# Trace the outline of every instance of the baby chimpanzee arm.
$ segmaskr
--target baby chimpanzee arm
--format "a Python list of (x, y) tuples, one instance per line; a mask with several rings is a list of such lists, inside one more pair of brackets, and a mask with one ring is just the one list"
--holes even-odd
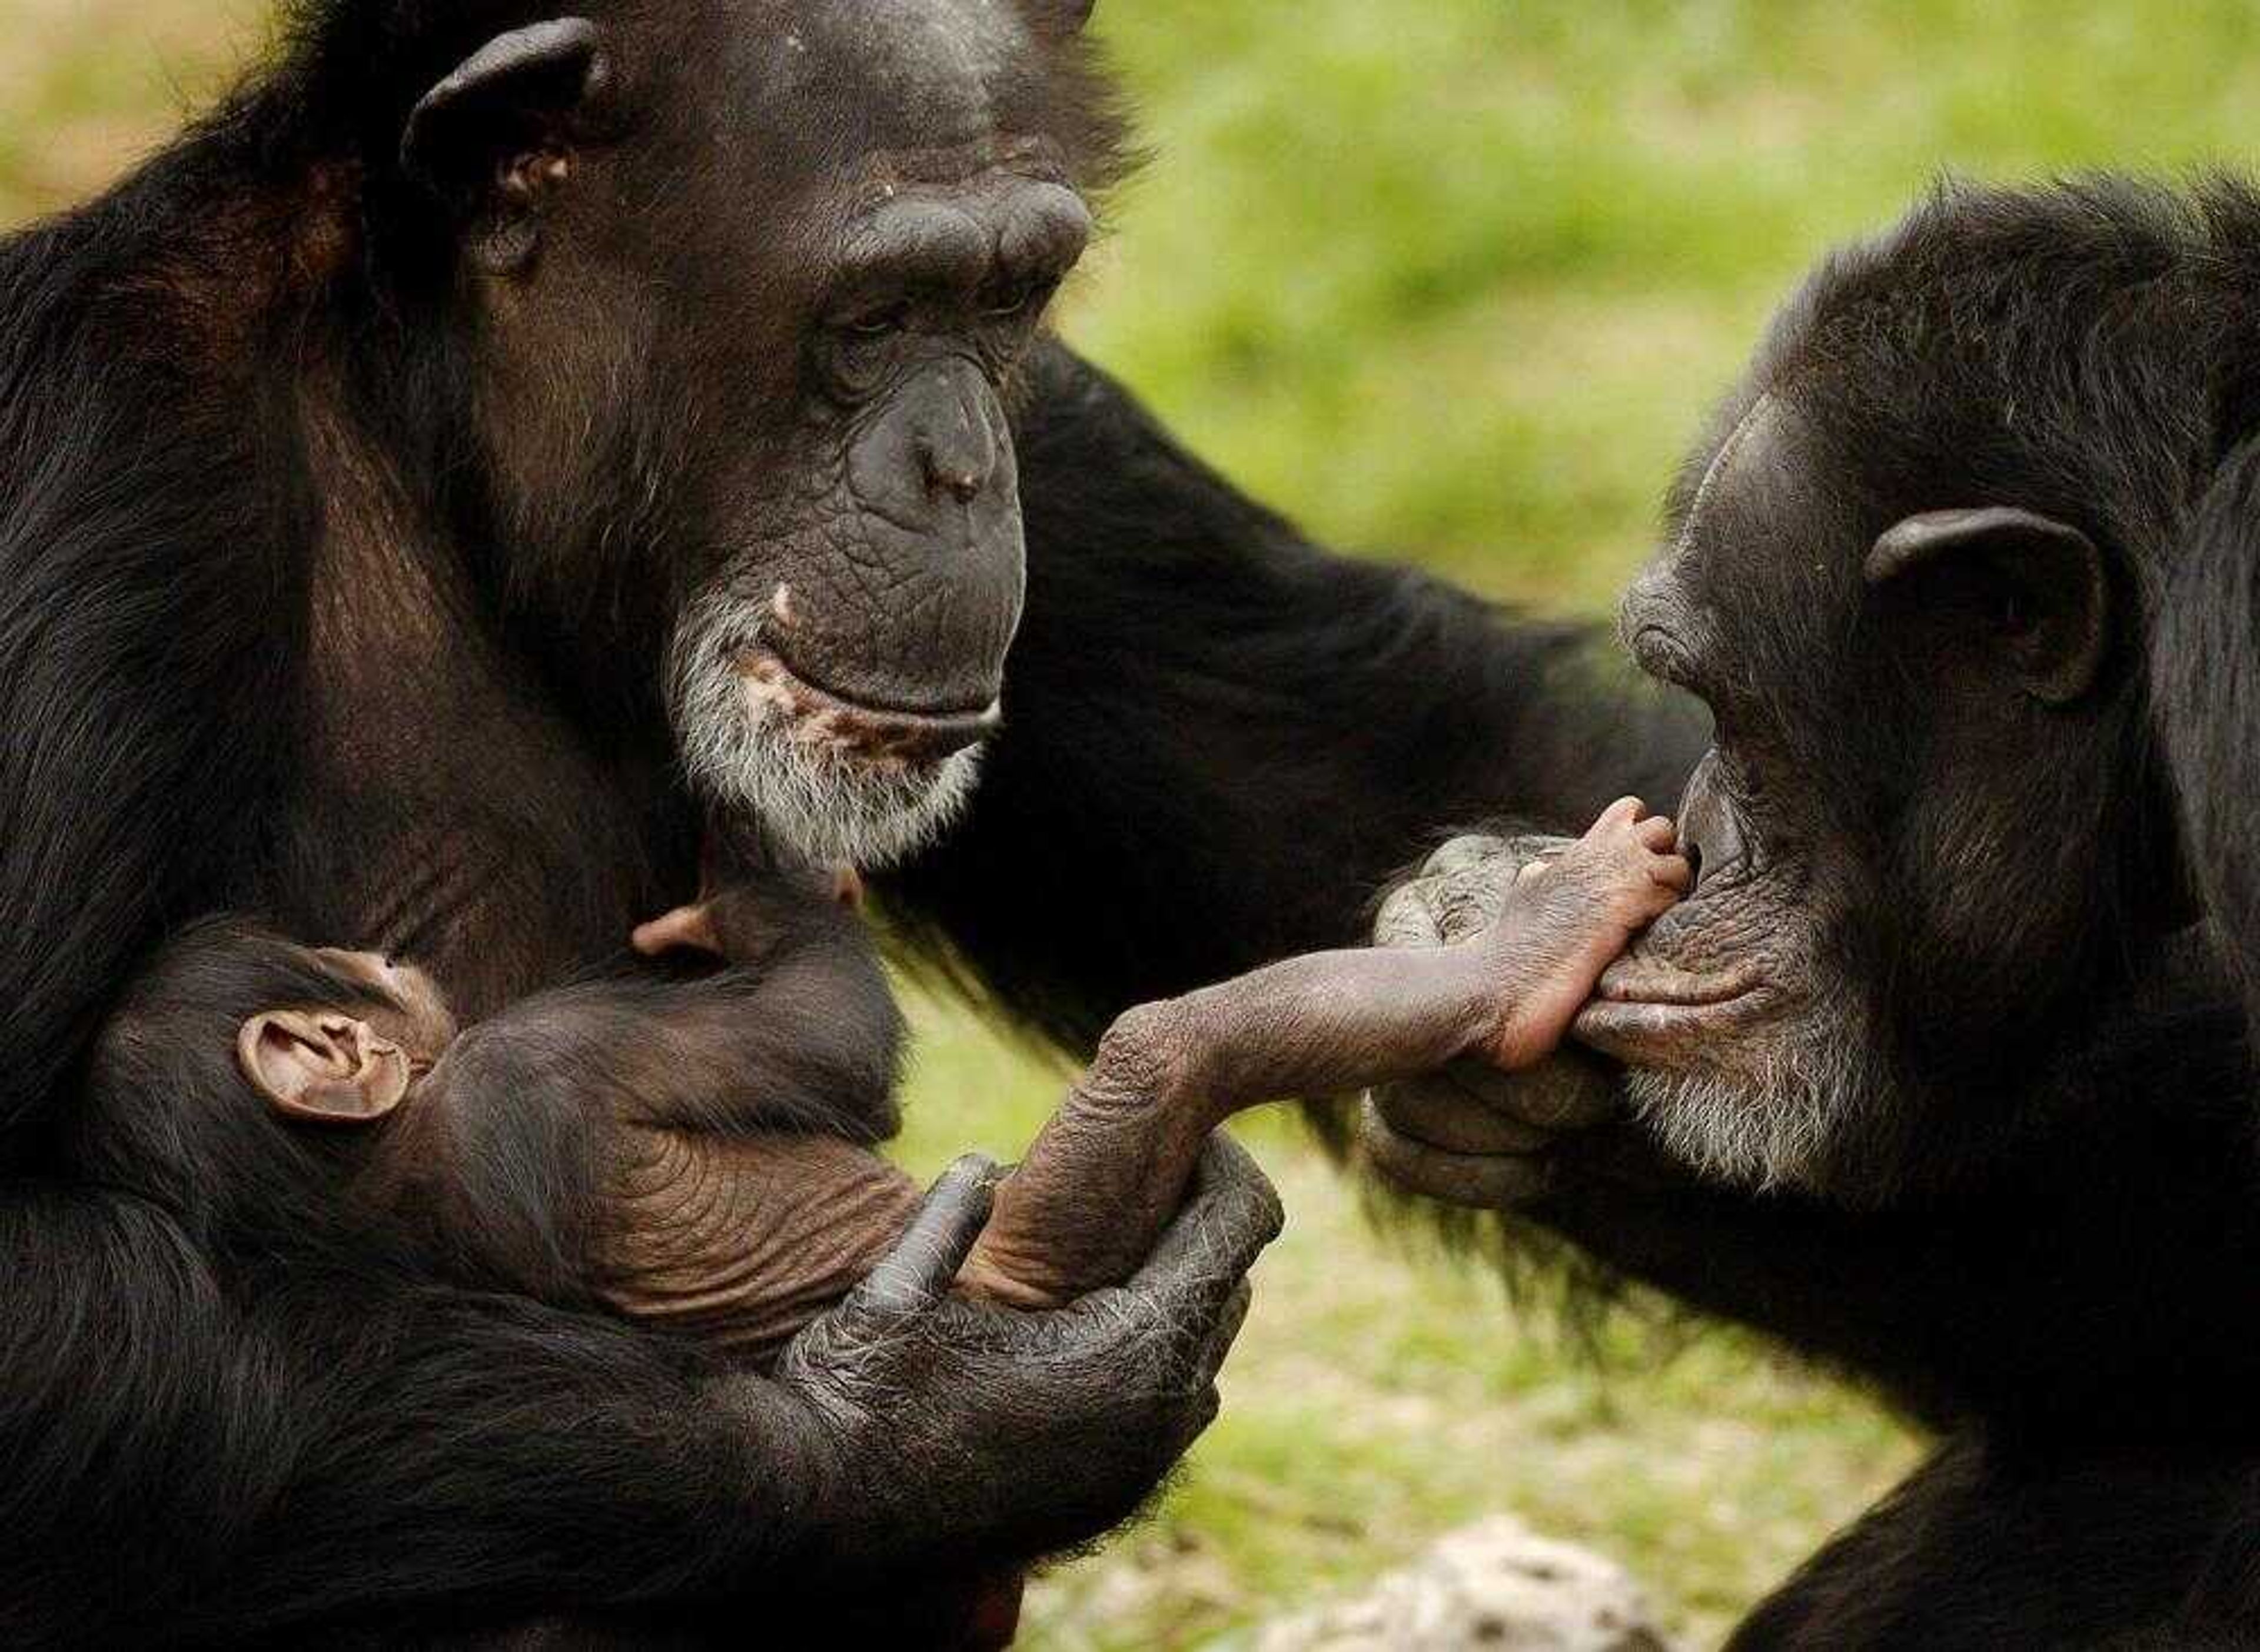
[(831, 900), (801, 898), (803, 892), (769, 882), (734, 890), (686, 912), (704, 926), (696, 945), (727, 960), (726, 968), (701, 976), (610, 980), (550, 990), (466, 1034), (450, 1064), (468, 1061), (490, 1076), (483, 1082), (524, 1084), (546, 1073), (586, 1099), (592, 1081), (606, 1091), (618, 1118), (647, 1125), (726, 1133), (769, 1130), (820, 1133), (868, 1144), (890, 1135), (897, 1123), (894, 1090), (903, 1039), (903, 1022), (867, 934), (853, 913)]

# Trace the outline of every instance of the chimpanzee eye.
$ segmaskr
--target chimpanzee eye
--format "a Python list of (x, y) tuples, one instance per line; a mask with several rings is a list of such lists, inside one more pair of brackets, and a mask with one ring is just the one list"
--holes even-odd
[(876, 339), (890, 336), (905, 330), (910, 318), (910, 306), (899, 302), (848, 318), (840, 324), (840, 330), (859, 339)]
[(997, 290), (983, 311), (983, 315), (996, 318), (1009, 318), (1025, 313), (1048, 299), (1055, 283), (1041, 281), (1029, 281), (1012, 283)]

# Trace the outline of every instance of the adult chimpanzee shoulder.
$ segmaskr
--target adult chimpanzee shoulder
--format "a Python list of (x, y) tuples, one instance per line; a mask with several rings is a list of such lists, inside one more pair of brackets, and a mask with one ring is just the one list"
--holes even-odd
[[(161, 1197), (109, 1184), (71, 1113), (89, 1040), (135, 965), (181, 924), (223, 909), (431, 965), (469, 1020), (611, 958), (633, 922), (690, 894), (708, 814), (735, 816), (809, 854), (876, 864), (933, 836), (972, 787), (983, 745), (1007, 721), (970, 833), (904, 889), (1028, 1015), (1076, 1031), (1128, 1001), (1350, 929), (1358, 903), (1429, 819), (1516, 800), (1563, 822), (1602, 794), (1577, 768), (1575, 638), (1519, 633), (1418, 580), (1327, 560), (1184, 457), (1118, 392), (1036, 334), (1119, 154), (1111, 96), (1084, 54), (1082, 0), (590, 4), (570, 17), (516, 0), (323, 0), (299, 7), (275, 63), (109, 195), (0, 243), (0, 897), (10, 933), (1, 971), (0, 1626), (12, 1640), (204, 1641), (586, 1607), (809, 1611), (948, 1584), (1098, 1533), (1136, 1505), (1209, 1414), (1240, 1277), (1277, 1219), (1268, 1191), (1242, 1175), (1205, 1184), (1156, 1285), (1119, 1303), (1155, 1357), (1143, 1365), (1059, 1315), (979, 1314), (823, 1321), (780, 1381), (726, 1371), (690, 1348), (567, 1309), (404, 1273), (213, 1255)], [(884, 1129), (892, 1098), (840, 1095), (829, 1127), (853, 1139)], [(1019, 461), (1037, 501), (1027, 626), (1005, 679), (1024, 594)]]
[[(2253, 873), (2239, 819), (2252, 774), (2254, 370), (2260, 366), (2260, 195), (2222, 182), (2188, 197), (2110, 180), (2040, 191), (1947, 190), (1888, 236), (1833, 258), (1784, 310), (1675, 491), (1669, 546), (1624, 600), (1620, 627), (1641, 663), (1709, 704), (1718, 733), (1680, 808), (1698, 885), (1606, 974), (1577, 1033), (1621, 1062), (1633, 1130), (1491, 1144), (1502, 1115), (1469, 1090), (1423, 1085), (1381, 1097), (1370, 1119), (1376, 1154), (1412, 1188), (1520, 1209), (1611, 1265), (1862, 1374), (1945, 1434), (1936, 1457), (1759, 1610), (1741, 1637), (1753, 1647), (2221, 1645), (2260, 1641), (2260, 1098), (2252, 1067)], [(1400, 928), (1466, 874), (1448, 869), (1392, 902)]]

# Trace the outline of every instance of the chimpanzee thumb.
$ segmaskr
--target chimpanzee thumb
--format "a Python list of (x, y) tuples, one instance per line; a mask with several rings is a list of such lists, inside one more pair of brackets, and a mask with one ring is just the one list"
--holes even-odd
[(944, 1298), (988, 1220), (1001, 1174), (994, 1161), (981, 1154), (961, 1156), (934, 1184), (915, 1218), (893, 1248), (848, 1298), (844, 1308), (884, 1318), (905, 1318), (926, 1312)]

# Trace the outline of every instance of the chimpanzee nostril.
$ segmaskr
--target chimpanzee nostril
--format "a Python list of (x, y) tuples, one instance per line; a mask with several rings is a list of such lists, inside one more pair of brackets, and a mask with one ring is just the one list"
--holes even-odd
[(999, 463), (998, 444), (988, 416), (989, 390), (967, 365), (954, 363), (931, 373), (905, 394), (908, 410), (914, 421), (916, 454), (928, 496), (948, 495), (962, 504), (971, 504), (983, 491)]
[(1742, 831), (1734, 802), (1720, 782), (1720, 761), (1715, 747), (1697, 765), (1684, 790), (1677, 814), (1679, 854), (1687, 858), (1695, 872), (1694, 888), (1699, 888), (1706, 867), (1716, 872), (1731, 866), (1743, 855)]
[(983, 480), (968, 470), (937, 463), (930, 454), (926, 465), (927, 484), (932, 490), (947, 492), (962, 504), (970, 504), (981, 494), (983, 485)]

